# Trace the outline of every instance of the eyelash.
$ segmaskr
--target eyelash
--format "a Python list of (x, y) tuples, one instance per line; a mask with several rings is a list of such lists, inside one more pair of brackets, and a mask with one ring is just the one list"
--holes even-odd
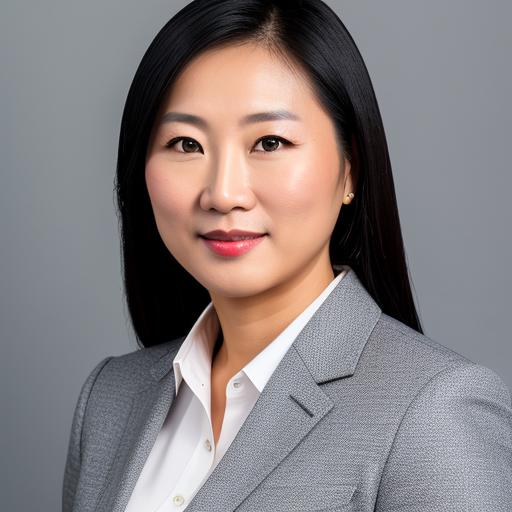
[[(255, 145), (259, 144), (262, 140), (269, 139), (275, 139), (280, 142), (281, 142), (284, 147), (294, 145), (291, 142), (281, 137), (273, 135), (268, 135), (260, 138), (256, 141)], [(200, 144), (192, 138), (188, 137), (180, 136), (182, 137), (175, 137), (165, 144), (165, 147), (169, 149), (173, 147), (177, 143), (183, 140), (190, 140), (196, 142), (200, 147)], [(178, 153), (188, 154), (192, 154), (197, 152), (192, 152), (178, 151)], [(263, 151), (265, 150), (257, 152), (266, 153), (272, 153), (277, 150), (269, 151)]]

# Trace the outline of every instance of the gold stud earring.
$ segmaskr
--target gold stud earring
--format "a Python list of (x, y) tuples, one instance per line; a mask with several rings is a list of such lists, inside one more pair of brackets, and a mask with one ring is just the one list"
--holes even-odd
[(352, 200), (354, 197), (354, 193), (350, 192), (352, 193), (350, 193), (346, 195), (344, 201), (343, 199), (343, 203), (349, 205)]

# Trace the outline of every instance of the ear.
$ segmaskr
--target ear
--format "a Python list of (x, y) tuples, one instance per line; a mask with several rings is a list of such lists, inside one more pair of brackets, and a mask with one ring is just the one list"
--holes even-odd
[(354, 135), (352, 135), (352, 150), (351, 159), (345, 156), (344, 161), (344, 180), (343, 203), (348, 205), (352, 201), (352, 197), (348, 197), (348, 194), (356, 194), (357, 170), (357, 164), (358, 160), (357, 151), (357, 145), (356, 140)]

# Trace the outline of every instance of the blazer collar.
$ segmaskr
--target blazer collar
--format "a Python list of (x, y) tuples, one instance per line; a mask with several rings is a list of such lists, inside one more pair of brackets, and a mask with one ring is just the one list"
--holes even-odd
[[(353, 374), (365, 345), (381, 314), (381, 309), (366, 290), (352, 269), (348, 266), (348, 272), (321, 305), (299, 334), (273, 373), (229, 448), (187, 507), (187, 512), (232, 512), (333, 407), (334, 403), (322, 389), (321, 383)], [(96, 512), (123, 512), (175, 396), (175, 385), (172, 361), (179, 347), (174, 346), (151, 366), (142, 389), (133, 397), (130, 416), (113, 463), (99, 499)]]

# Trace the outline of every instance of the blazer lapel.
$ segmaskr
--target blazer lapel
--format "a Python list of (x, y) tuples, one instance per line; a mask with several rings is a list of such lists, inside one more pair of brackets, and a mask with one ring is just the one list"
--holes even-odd
[(227, 451), (187, 507), (187, 512), (232, 512), (262, 481), (333, 407), (333, 402), (321, 387), (321, 383), (353, 374), (364, 346), (382, 311), (360, 282), (351, 268), (318, 309), (300, 333), (275, 370)]
[(291, 347), (273, 374), (232, 443), (216, 467), (188, 505), (187, 511), (232, 512), (333, 407), (332, 400), (318, 387), (297, 352)]
[(174, 347), (152, 365), (140, 390), (132, 397), (130, 414), (124, 429), (120, 443), (101, 492), (95, 512), (120, 512), (124, 511), (146, 460), (153, 446), (175, 396), (175, 381), (173, 372), (168, 372), (167, 363), (172, 360), (177, 352), (178, 347)]
[[(227, 451), (187, 507), (187, 512), (232, 512), (262, 481), (333, 407), (333, 402), (320, 386), (323, 382), (352, 375), (364, 346), (382, 311), (360, 282), (353, 270), (348, 266), (348, 271), (301, 331), (275, 370)], [(130, 416), (114, 461), (95, 512), (123, 512), (174, 398), (175, 386), (172, 362), (178, 348), (171, 350), (155, 363), (148, 373), (148, 383), (133, 397)]]

